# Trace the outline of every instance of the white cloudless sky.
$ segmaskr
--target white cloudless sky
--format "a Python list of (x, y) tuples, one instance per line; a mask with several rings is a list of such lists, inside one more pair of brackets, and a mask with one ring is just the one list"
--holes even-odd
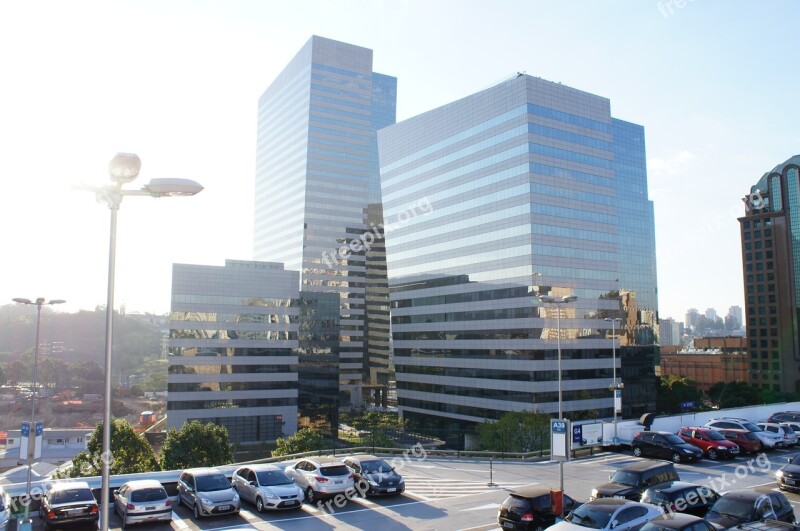
[(137, 188), (156, 177), (192, 178), (206, 186), (202, 194), (189, 198), (126, 197), (119, 212), (115, 306), (138, 312), (164, 313), (169, 310), (172, 263), (223, 265), (225, 258), (251, 259), (257, 99), (313, 33), (374, 49), (374, 70), (398, 77), (398, 121), (484, 89), (519, 71), (610, 98), (613, 116), (645, 126), (650, 196), (655, 202), (660, 314), (682, 320), (687, 308), (714, 308), (723, 316), (731, 305), (744, 306), (738, 217), (744, 213), (741, 199), (762, 174), (800, 151), (800, 70), (798, 66), (800, 3), (792, 1), (694, 0), (423, 0), (261, 1), (257, 0), (155, 1), (4, 1), (0, 2), (0, 231), (0, 305), (15, 297), (68, 299), (61, 311), (91, 310), (106, 303), (110, 211), (88, 192), (72, 189), (77, 183), (107, 184), (107, 164), (116, 152), (136, 152), (142, 159), (141, 177), (128, 187)]

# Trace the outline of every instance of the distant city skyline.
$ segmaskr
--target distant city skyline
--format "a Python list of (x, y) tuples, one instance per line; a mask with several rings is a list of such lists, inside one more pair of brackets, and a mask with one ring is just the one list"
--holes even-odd
[[(142, 175), (129, 187), (138, 188), (153, 177), (191, 177), (206, 187), (200, 195), (166, 201), (126, 197), (119, 214), (116, 301), (130, 312), (166, 313), (169, 309), (171, 264), (186, 263), (222, 266), (225, 259), (252, 259), (253, 192), (257, 99), (311, 35), (320, 35), (375, 50), (375, 70), (398, 77), (397, 120), (405, 119), (486, 88), (519, 71), (605, 96), (613, 102), (613, 115), (645, 126), (649, 188), (655, 209), (660, 314), (677, 318), (693, 305), (718, 309), (744, 304), (738, 218), (745, 213), (741, 198), (764, 173), (798, 151), (800, 107), (793, 104), (799, 75), (792, 50), (800, 49), (800, 34), (774, 29), (798, 14), (795, 2), (782, 0), (766, 3), (689, 2), (665, 16), (654, 2), (536, 1), (381, 1), (279, 3), (118, 1), (86, 0), (79, 9), (68, 3), (45, 0), (39, 3), (7, 2), (0, 5), (0, 46), (13, 52), (0, 56), (5, 81), (0, 88), (0, 139), (5, 147), (0, 162), (0, 213), (6, 249), (0, 304), (10, 304), (13, 297), (66, 299), (56, 311), (91, 310), (106, 303), (109, 215), (90, 193), (72, 190), (73, 183), (107, 183), (106, 164), (117, 151), (136, 152), (142, 159)], [(744, 39), (740, 36), (770, 35), (769, 39)]]

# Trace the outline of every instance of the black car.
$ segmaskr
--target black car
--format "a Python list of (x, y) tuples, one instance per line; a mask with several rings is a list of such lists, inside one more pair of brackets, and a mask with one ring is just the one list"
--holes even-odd
[(778, 486), (781, 490), (794, 491), (800, 491), (800, 456), (795, 456), (794, 458), (790, 458), (787, 464), (780, 468), (776, 473), (776, 478)]
[(783, 412), (777, 412), (772, 414), (767, 420), (767, 422), (772, 423), (780, 423), (785, 422), (796, 423), (800, 423), (800, 412), (794, 411), (787, 411)]
[(716, 531), (716, 528), (710, 523), (699, 517), (684, 513), (678, 513), (674, 514), (666, 514), (658, 517), (645, 524), (639, 531)]
[(610, 482), (599, 486), (592, 490), (590, 499), (619, 497), (634, 501), (639, 501), (644, 491), (652, 487), (680, 480), (677, 472), (671, 462), (661, 461), (639, 461), (619, 469), (610, 476)]
[(772, 492), (764, 493), (748, 490), (736, 490), (728, 492), (720, 497), (706, 514), (705, 519), (720, 529), (730, 529), (744, 523), (757, 521), (763, 519), (774, 519), (793, 524), (795, 521), (793, 509), (785, 495), (779, 492)]
[(99, 509), (98, 504), (87, 482), (83, 481), (55, 483), (44, 493), (39, 510), (39, 514), (46, 531), (54, 527), (81, 526), (96, 529), (99, 516)]
[(702, 518), (719, 497), (718, 493), (706, 486), (682, 481), (676, 481), (671, 483), (648, 488), (643, 494), (640, 501), (661, 506), (667, 514), (678, 513), (690, 514)]
[(403, 493), (405, 489), (404, 478), (396, 472), (394, 468), (381, 458), (370, 455), (363, 454), (348, 456), (342, 459), (344, 463), (352, 472), (354, 477), (356, 490), (367, 496), (378, 495), (394, 495)]
[(631, 443), (632, 450), (635, 456), (649, 456), (658, 458), (669, 459), (677, 463), (685, 461), (692, 461), (702, 459), (702, 450), (688, 443), (673, 433), (657, 431), (644, 431), (636, 433)]
[(800, 526), (793, 524), (772, 519), (766, 519), (755, 522), (752, 522), (741, 524), (737, 527), (737, 530), (762, 531), (800, 531)]
[[(510, 529), (524, 531), (539, 531), (555, 524), (556, 518), (561, 516), (551, 513), (551, 492), (549, 488), (537, 486), (531, 486), (514, 490), (501, 504), (498, 514), (498, 523), (504, 529)], [(567, 514), (582, 504), (564, 494), (562, 500), (563, 513)]]

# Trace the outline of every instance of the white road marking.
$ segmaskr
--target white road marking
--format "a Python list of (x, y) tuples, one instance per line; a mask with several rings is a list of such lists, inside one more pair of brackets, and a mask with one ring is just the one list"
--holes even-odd
[(173, 511), (172, 515), (172, 519), (175, 524), (181, 529), (185, 529), (189, 528), (188, 524), (187, 524), (178, 516), (177, 512)]

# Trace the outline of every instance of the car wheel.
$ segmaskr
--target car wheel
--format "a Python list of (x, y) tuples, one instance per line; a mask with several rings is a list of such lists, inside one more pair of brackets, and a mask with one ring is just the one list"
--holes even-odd
[(199, 520), (201, 517), (201, 513), (197, 502), (195, 502), (193, 509), (194, 517)]
[(641, 457), (642, 456), (642, 452), (641, 448), (637, 446), (638, 447), (634, 447), (633, 451), (633, 455), (637, 457)]
[(717, 460), (719, 456), (716, 450), (712, 448), (713, 449), (709, 449), (707, 453), (708, 458), (712, 460)]
[(680, 454), (676, 452), (677, 453), (674, 453), (672, 457), (672, 461), (676, 463), (680, 463), (682, 459), (681, 455)]
[(259, 513), (263, 512), (264, 508), (263, 501), (261, 497), (259, 495), (256, 500), (256, 508)]
[(306, 490), (306, 500), (307, 500), (309, 504), (315, 504), (313, 503), (318, 500), (312, 488), (308, 487)]

